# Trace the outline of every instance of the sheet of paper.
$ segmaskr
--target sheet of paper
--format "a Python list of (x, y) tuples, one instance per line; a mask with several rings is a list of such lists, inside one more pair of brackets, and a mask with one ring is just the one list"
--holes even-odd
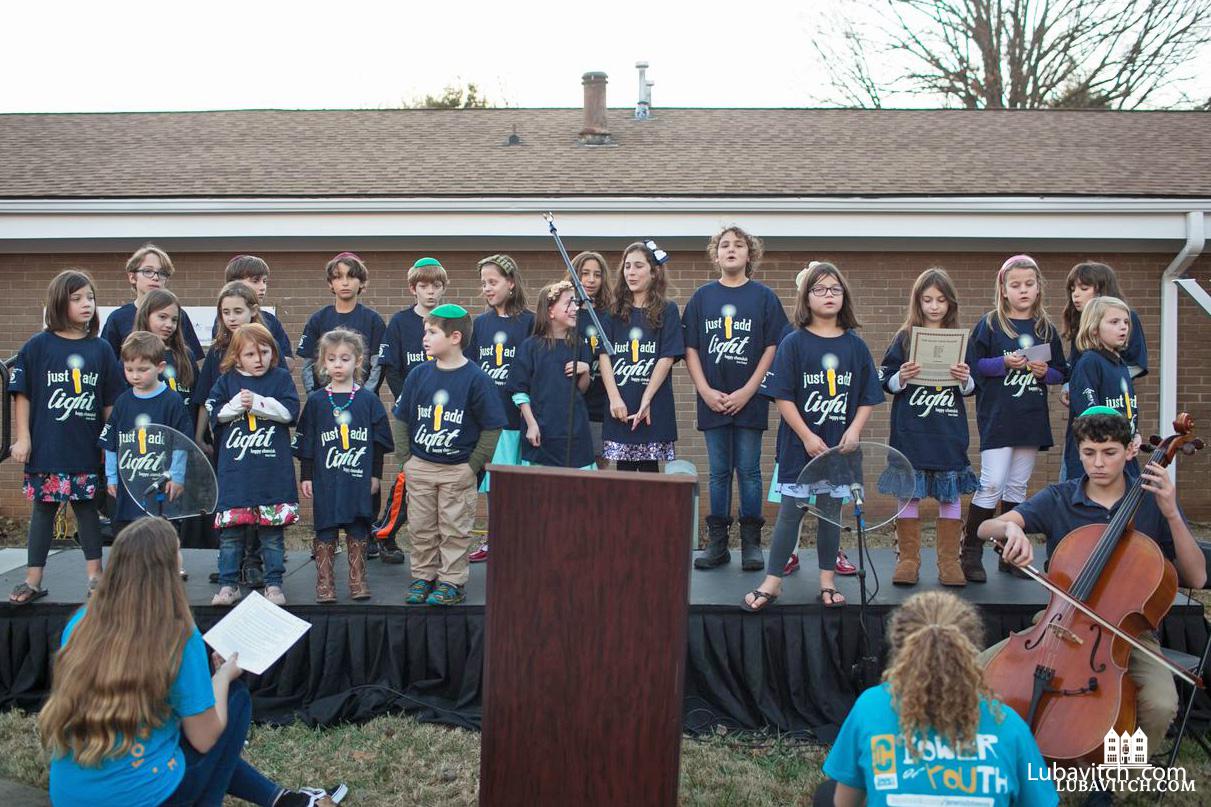
[(203, 635), (204, 641), (224, 658), (229, 658), (232, 652), (239, 652), (238, 663), (241, 669), (258, 675), (262, 674), (288, 651), (311, 627), (310, 623), (271, 603), (255, 591), (247, 596), (226, 616)]
[(919, 374), (906, 382), (911, 385), (938, 386), (956, 386), (960, 383), (950, 375), (950, 367), (965, 360), (968, 332), (964, 329), (944, 329), (913, 327), (911, 334), (908, 361), (917, 363), (921, 367)]
[(1029, 361), (1035, 361), (1048, 362), (1052, 359), (1051, 347), (1049, 343), (1040, 343), (1027, 348), (1023, 348), (1014, 352), (1018, 355), (1024, 356)]

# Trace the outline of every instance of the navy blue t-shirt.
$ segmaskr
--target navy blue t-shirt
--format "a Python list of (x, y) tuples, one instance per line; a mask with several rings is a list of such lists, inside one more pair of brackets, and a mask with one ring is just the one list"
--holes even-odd
[[(1138, 316), (1134, 310), (1129, 310), (1130, 328), (1128, 342), (1122, 356), (1126, 364), (1130, 367), (1138, 367), (1139, 371), (1135, 377), (1142, 377), (1148, 374), (1148, 351), (1141, 323)], [(1075, 337), (1069, 341), (1069, 354), (1068, 358), (1069, 366), (1074, 368), (1082, 352), (1076, 348)]]
[[(261, 308), (259, 312), (261, 323), (267, 328), (277, 344), (283, 358), (293, 357), (291, 341), (280, 321), (274, 314)], [(212, 326), (212, 339), (217, 335), (219, 323), (218, 317), (216, 317)]]
[[(615, 352), (611, 360), (613, 375), (619, 392), (631, 415), (637, 411), (658, 360), (663, 358), (682, 359), (685, 351), (684, 333), (677, 305), (668, 301), (664, 308), (659, 329), (652, 328), (645, 310), (633, 307), (629, 320), (623, 320), (613, 315), (603, 318), (603, 325), (609, 333)], [(650, 407), (651, 425), (642, 424), (632, 431), (632, 424), (610, 417), (603, 420), (603, 440), (632, 445), (673, 442), (678, 439), (675, 405), (671, 371), (652, 399)]]
[[(968, 467), (969, 432), (965, 404), (959, 386), (927, 386), (908, 384), (898, 393), (893, 393), (889, 444), (903, 453), (916, 470), (961, 471)], [(900, 334), (894, 338), (882, 360), (880, 376), (884, 389), (891, 394), (888, 383), (906, 360), (906, 335)]]
[[(1010, 338), (998, 324), (989, 325), (986, 317), (982, 317), (973, 329), (969, 342), (967, 359), (977, 386), (977, 423), (980, 434), (980, 450), (1008, 447), (1035, 447), (1045, 451), (1053, 445), (1046, 385), (1027, 368), (1015, 370), (1006, 367), (1004, 376), (983, 376), (978, 367), (979, 359), (1000, 358), (1036, 343), (1034, 319), (1009, 319), (1018, 336)], [(1051, 357), (1048, 365), (1065, 377), (1068, 369), (1058, 331), (1050, 337)]]
[[(1114, 409), (1130, 421), (1133, 433), (1138, 432), (1138, 402), (1129, 367), (1119, 354), (1101, 350), (1080, 352), (1069, 379), (1069, 413), (1065, 438), (1065, 464), (1068, 478), (1076, 478), (1085, 473), (1072, 434), (1072, 421), (1091, 406), (1107, 406)], [(1129, 478), (1138, 477), (1140, 472), (1138, 462), (1133, 460), (1127, 464), (1126, 471)]]
[(298, 502), (289, 425), (261, 417), (254, 418), (246, 415), (220, 425), (217, 417), (224, 405), (245, 388), (262, 397), (275, 399), (288, 410), (292, 423), (298, 418), (300, 403), (293, 379), (285, 368), (275, 367), (259, 377), (246, 376), (233, 369), (216, 380), (206, 403), (213, 433), (222, 435), (216, 444), (219, 491), (217, 511)]
[(394, 416), (407, 425), (410, 437), (411, 453), (427, 461), (442, 464), (459, 464), (467, 462), (482, 432), (505, 428), (506, 420), (500, 397), (491, 380), (474, 362), (469, 361), (461, 367), (449, 370), (440, 368), (434, 361), (413, 368), (393, 409)]
[(512, 363), (519, 347), (533, 332), (535, 317), (533, 312), (526, 310), (514, 317), (503, 317), (491, 309), (475, 317), (472, 337), (464, 352), (467, 358), (478, 365), (495, 385), (507, 420), (506, 430), (520, 430), (520, 413), (507, 390), (508, 379)]
[[(696, 349), (708, 386), (725, 393), (735, 392), (749, 382), (765, 350), (779, 343), (779, 337), (788, 322), (781, 303), (773, 291), (763, 284), (751, 280), (738, 287), (729, 287), (716, 280), (695, 290), (684, 311), (685, 347)], [(704, 430), (730, 425), (745, 428), (765, 430), (768, 424), (769, 398), (755, 394), (742, 410), (734, 416), (715, 412), (699, 397), (697, 401), (697, 429)]]
[(99, 338), (69, 339), (44, 331), (32, 337), (20, 350), (10, 373), (9, 392), (24, 394), (29, 400), (30, 456), (24, 467), (25, 473), (95, 473), (101, 468), (101, 456), (96, 445), (103, 426), (103, 409), (112, 405), (126, 388), (124, 373), (106, 342)]
[[(119, 307), (108, 316), (99, 337), (111, 345), (114, 357), (120, 360), (121, 348), (126, 337), (133, 331), (137, 312), (137, 305), (132, 302)], [(186, 311), (181, 307), (178, 327), (182, 332), (187, 346), (196, 362), (204, 358), (204, 352), (196, 334), (196, 330)]]
[(429, 360), (423, 346), (424, 328), (424, 320), (412, 306), (395, 314), (387, 325), (385, 335), (378, 352), (378, 362), (382, 367), (397, 367), (404, 381), (410, 369)]
[(119, 473), (116, 520), (126, 522), (136, 520), (145, 514), (132, 497), (121, 480), (125, 477), (133, 480), (137, 492), (142, 492), (165, 471), (169, 470), (171, 459), (162, 446), (148, 445), (146, 441), (162, 438), (162, 434), (144, 435), (144, 442), (141, 447), (138, 438), (138, 427), (153, 424), (170, 427), (191, 438), (193, 429), (189, 413), (181, 397), (166, 386), (162, 386), (160, 392), (152, 397), (144, 398), (137, 396), (132, 388), (119, 396), (98, 441), (99, 447), (117, 454)]
[[(360, 387), (349, 404), (350, 393), (333, 393), (331, 402), (325, 389), (316, 390), (309, 395), (294, 436), (293, 451), (296, 458), (313, 461), (313, 517), (316, 530), (344, 527), (359, 519), (371, 520), (375, 518), (371, 492), (375, 447), (379, 446), (384, 454), (393, 451), (394, 447), (386, 411), (378, 396)], [(339, 415), (334, 415), (333, 403), (343, 408)]]
[[(508, 383), (509, 394), (524, 393), (530, 397), (530, 405), (541, 432), (540, 446), (534, 447), (522, 434), (521, 443), (521, 457), (532, 464), (565, 467), (567, 462), (569, 401), (573, 400), (572, 453), (570, 467), (579, 468), (592, 464), (594, 456), (587, 409), (582, 395), (577, 391), (573, 394), (573, 379), (565, 375), (564, 368), (572, 359), (572, 351), (565, 340), (551, 341), (539, 336), (531, 336), (523, 342), (513, 362)], [(587, 350), (581, 350), (581, 361), (588, 360)]]
[[(349, 329), (361, 334), (365, 342), (366, 351), (363, 358), (363, 377), (368, 377), (371, 369), (372, 363), (378, 355), (386, 327), (380, 315), (373, 310), (357, 302), (352, 312), (344, 314), (338, 313), (334, 305), (328, 305), (315, 312), (308, 320), (298, 345), (297, 354), (300, 358), (318, 360), (316, 351), (320, 338), (329, 331), (339, 327)], [(317, 375), (314, 379), (316, 388), (322, 386)]]
[(197, 388), (198, 370), (196, 363), (192, 366), (192, 378), (188, 384), (177, 374), (173, 354), (166, 350), (165, 359), (167, 366), (162, 378), (172, 391), (176, 392), (191, 412), (196, 411), (196, 407), (201, 405), (201, 400), (194, 394)]
[[(590, 368), (590, 385), (583, 395), (590, 421), (601, 423), (605, 417), (608, 407), (608, 398), (601, 375), (599, 355), (604, 351), (600, 346), (604, 341), (586, 310), (582, 309), (579, 314), (577, 323), (578, 329), (584, 341), (580, 348), (580, 360), (589, 362)], [(597, 310), (598, 317), (604, 329), (607, 314), (604, 310)]]
[[(1029, 534), (1043, 534), (1046, 539), (1047, 554), (1049, 558), (1060, 541), (1074, 529), (1091, 524), (1108, 524), (1121, 500), (1108, 509), (1092, 501), (1085, 493), (1087, 478), (1084, 474), (1066, 481), (1049, 485), (1032, 496), (1013, 510), (1023, 518), (1025, 524), (1023, 531)], [(1152, 494), (1145, 491), (1133, 520), (1134, 528), (1153, 539), (1159, 546), (1167, 559), (1173, 561), (1176, 557), (1172, 534), (1167, 521), (1160, 511)]]
[[(762, 383), (760, 393), (770, 399), (791, 401), (809, 429), (831, 447), (837, 446), (861, 406), (881, 404), (884, 399), (873, 357), (864, 341), (853, 330), (836, 337), (822, 337), (800, 327), (788, 335), (778, 347), (774, 362)], [(779, 484), (794, 484), (809, 459), (802, 442), (791, 427), (779, 429), (777, 453)]]
[(210, 390), (221, 374), (219, 369), (224, 355), (213, 345), (207, 352), (206, 356), (198, 372), (194, 385), (194, 396), (197, 403), (202, 403), (209, 398)]

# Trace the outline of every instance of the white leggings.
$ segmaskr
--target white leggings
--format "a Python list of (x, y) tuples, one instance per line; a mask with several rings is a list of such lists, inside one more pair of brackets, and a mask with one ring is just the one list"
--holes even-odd
[(993, 510), (1002, 499), (1016, 505), (1027, 498), (1027, 486), (1035, 464), (1038, 449), (1033, 447), (1005, 447), (981, 451), (981, 464), (979, 490), (972, 497), (971, 504)]

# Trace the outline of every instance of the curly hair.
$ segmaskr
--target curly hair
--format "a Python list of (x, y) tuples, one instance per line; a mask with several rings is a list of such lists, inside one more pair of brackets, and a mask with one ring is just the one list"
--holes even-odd
[(745, 268), (745, 277), (751, 277), (764, 255), (764, 245), (762, 239), (749, 233), (737, 225), (732, 224), (724, 227), (711, 237), (706, 248), (706, 255), (713, 265), (718, 265), (718, 247), (723, 236), (730, 232), (745, 241), (748, 251), (748, 258)]
[[(972, 605), (947, 592), (931, 591), (914, 595), (895, 612), (889, 626), (891, 657), (884, 678), (889, 684), (905, 742), (911, 749), (932, 730), (958, 751), (974, 749), (979, 724), (981, 698), (992, 702), (993, 696), (984, 683), (981, 669), (977, 662), (979, 647), (983, 642), (983, 622)], [(999, 719), (1004, 716), (996, 709), (994, 713)]]

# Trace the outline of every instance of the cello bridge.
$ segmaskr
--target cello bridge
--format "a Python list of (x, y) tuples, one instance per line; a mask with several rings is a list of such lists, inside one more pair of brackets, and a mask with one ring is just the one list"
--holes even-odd
[(1050, 631), (1061, 640), (1074, 644), (1079, 646), (1083, 644), (1083, 640), (1072, 631), (1063, 625), (1058, 623), (1053, 622), (1047, 626)]

